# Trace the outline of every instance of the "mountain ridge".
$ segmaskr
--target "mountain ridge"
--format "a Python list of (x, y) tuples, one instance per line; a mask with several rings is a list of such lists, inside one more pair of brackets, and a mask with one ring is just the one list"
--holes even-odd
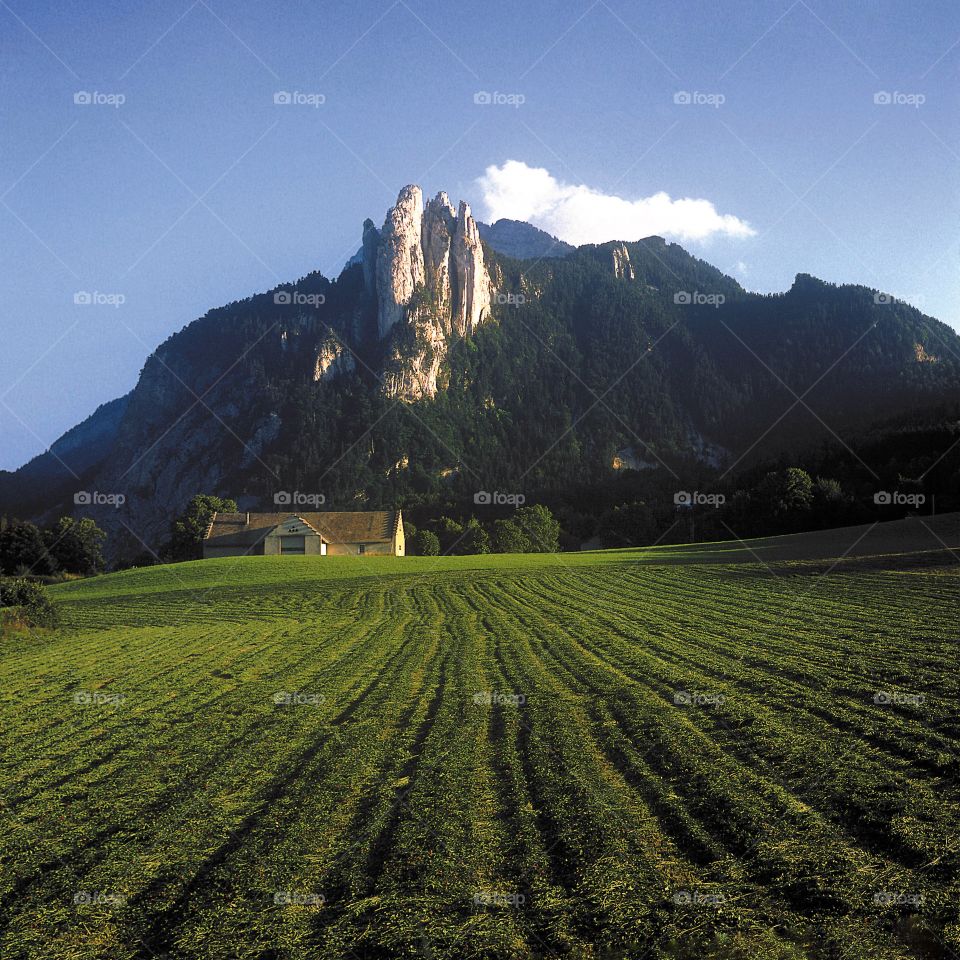
[[(464, 201), (455, 209), (443, 192), (424, 203), (419, 187), (405, 186), (379, 229), (366, 220), (360, 255), (332, 281), (318, 273), (212, 310), (167, 339), (147, 359), (138, 382), (91, 451), (84, 480), (100, 491), (124, 493), (127, 511), (83, 508), (113, 533), (141, 541), (122, 545), (121, 552), (157, 550), (172, 517), (197, 492), (220, 492), (254, 508), (282, 490), (317, 488), (334, 509), (470, 496), (472, 490), (520, 486), (533, 491), (611, 475), (630, 462), (731, 464), (777, 447), (815, 445), (832, 431), (865, 427), (903, 410), (925, 409), (957, 398), (960, 338), (945, 325), (867, 287), (826, 283), (801, 272), (783, 294), (754, 295), (715, 267), (660, 237), (580, 246), (557, 257), (517, 260), (491, 247)], [(74, 478), (44, 479), (30, 501), (17, 495), (26, 467), (3, 478), (0, 507), (10, 512), (73, 509), (66, 492)]]

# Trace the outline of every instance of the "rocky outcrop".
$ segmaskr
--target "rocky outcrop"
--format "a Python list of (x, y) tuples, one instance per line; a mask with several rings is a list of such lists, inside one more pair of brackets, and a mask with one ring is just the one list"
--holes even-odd
[(378, 299), (378, 330), (382, 340), (396, 324), (405, 319), (406, 309), (416, 289), (424, 281), (424, 263), (422, 241), (423, 204), (421, 187), (409, 185), (400, 192), (396, 205), (389, 210), (381, 234), (376, 260), (376, 287)]
[(452, 336), (468, 337), (490, 314), (492, 283), (486, 266), (478, 226), (465, 202), (455, 211), (446, 193), (441, 192), (424, 205), (420, 187), (410, 184), (401, 191), (379, 234), (368, 220), (364, 227), (363, 264), (365, 288), (375, 288), (377, 300), (377, 331), (381, 342), (390, 336), (382, 386), (386, 395), (410, 401), (435, 395), (439, 373)]
[(363, 223), (362, 246), (358, 254), (362, 266), (365, 292), (372, 296), (376, 295), (376, 286), (377, 282), (376, 269), (377, 252), (381, 237), (373, 222), (368, 218)]
[(330, 380), (347, 373), (353, 373), (356, 369), (356, 362), (351, 350), (336, 338), (331, 336), (324, 340), (318, 348), (314, 365), (313, 380), (317, 382)]
[[(425, 310), (433, 317), (447, 335), (469, 336), (489, 314), (491, 299), (491, 280), (485, 265), (479, 230), (468, 205), (462, 201), (456, 213), (446, 193), (441, 192), (424, 206), (420, 187), (410, 184), (400, 192), (396, 205), (389, 211), (378, 239), (371, 223), (364, 231), (364, 278), (375, 272), (378, 303), (378, 332), (382, 340), (414, 310), (422, 320)], [(420, 302), (413, 303), (417, 292), (421, 292)]]
[(438, 391), (441, 366), (447, 354), (448, 337), (432, 317), (414, 316), (402, 337), (395, 340), (385, 365), (382, 380), (382, 391), (385, 396), (409, 402), (434, 397)]
[(453, 329), (447, 321), (451, 314), (452, 305), (451, 300), (457, 279), (452, 275), (451, 248), (456, 229), (457, 216), (446, 194), (441, 192), (426, 204), (422, 232), (426, 289), (432, 296), (436, 315), (448, 333)]
[(461, 201), (459, 207), (453, 239), (451, 245), (451, 259), (456, 287), (453, 298), (453, 330), (461, 336), (469, 336), (489, 313), (491, 297), (491, 283), (484, 264), (482, 247), (478, 227), (471, 214), (469, 205)]
[(619, 279), (635, 280), (635, 276), (634, 269), (630, 260), (629, 252), (625, 244), (621, 243), (612, 249), (613, 269), (614, 275)]

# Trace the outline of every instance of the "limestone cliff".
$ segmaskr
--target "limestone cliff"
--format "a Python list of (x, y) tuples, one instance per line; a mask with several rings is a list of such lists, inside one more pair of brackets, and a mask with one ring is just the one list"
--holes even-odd
[(365, 286), (374, 274), (377, 302), (377, 330), (381, 341), (388, 339), (382, 389), (387, 396), (413, 401), (436, 393), (439, 372), (452, 336), (468, 337), (490, 314), (492, 283), (486, 266), (478, 226), (465, 201), (455, 211), (447, 195), (441, 191), (424, 205), (420, 187), (410, 184), (400, 192), (395, 206), (389, 210), (379, 237), (369, 220), (364, 226), (363, 263)]
[(451, 246), (451, 258), (456, 284), (453, 320), (455, 332), (462, 336), (470, 335), (482, 320), (489, 314), (491, 295), (491, 285), (484, 263), (482, 246), (476, 221), (472, 218), (469, 205), (461, 201), (459, 208), (454, 236)]
[(613, 269), (614, 275), (619, 279), (635, 280), (635, 275), (634, 270), (630, 259), (629, 252), (625, 244), (621, 243), (613, 247), (612, 251)]
[(337, 338), (330, 336), (323, 341), (317, 349), (313, 377), (314, 381), (327, 381), (344, 374), (353, 373), (356, 369), (356, 363), (353, 353)]
[(388, 211), (376, 252), (376, 287), (378, 299), (378, 329), (380, 337), (384, 338), (396, 324), (405, 318), (407, 308), (416, 288), (424, 281), (424, 261), (422, 243), (423, 204), (421, 188), (414, 185), (409, 185), (400, 192), (396, 205)]

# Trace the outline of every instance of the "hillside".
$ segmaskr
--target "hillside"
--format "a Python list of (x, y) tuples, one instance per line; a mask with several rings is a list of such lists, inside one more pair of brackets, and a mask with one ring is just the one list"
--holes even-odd
[[(455, 209), (444, 193), (425, 202), (418, 187), (406, 186), (380, 228), (366, 220), (361, 251), (334, 281), (317, 274), (212, 310), (168, 339), (148, 358), (134, 392), (113, 408), (106, 428), (88, 450), (79, 481), (50, 459), (2, 478), (0, 511), (20, 516), (72, 512), (76, 488), (124, 495), (124, 508), (83, 508), (111, 533), (108, 549), (114, 559), (160, 548), (173, 518), (198, 491), (230, 496), (244, 509), (267, 508), (278, 491), (300, 490), (323, 495), (331, 509), (469, 502), (479, 488), (521, 492), (529, 499), (567, 496), (576, 485), (608, 483), (626, 463), (688, 483), (709, 469), (747, 468), (767, 457), (799, 458), (830, 441), (842, 457), (855, 437), (897, 417), (901, 423), (951, 423), (960, 412), (960, 337), (944, 324), (867, 287), (829, 284), (801, 273), (784, 294), (753, 295), (716, 268), (659, 237), (584, 246), (545, 258), (515, 259), (503, 251), (526, 255), (546, 237), (528, 225), (504, 222), (482, 230), (465, 202)], [(891, 456), (881, 449), (865, 467), (878, 475)]]
[(132, 570), (53, 588), (64, 625), (54, 633), (0, 643), (0, 952), (5, 958), (294, 957), (551, 957), (898, 958), (943, 957), (960, 946), (957, 890), (960, 739), (955, 621), (960, 516), (767, 540), (564, 555), (439, 558), (240, 558)]

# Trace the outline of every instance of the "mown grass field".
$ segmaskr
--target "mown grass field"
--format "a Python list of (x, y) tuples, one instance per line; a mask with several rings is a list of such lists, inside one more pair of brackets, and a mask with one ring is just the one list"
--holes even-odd
[(141, 960), (149, 958), (540, 957), (908, 958), (960, 955), (960, 758), (957, 553), (960, 525), (954, 516), (923, 530), (917, 522), (761, 541), (543, 557), (411, 558), (243, 558), (131, 571), (53, 588), (63, 625), (55, 632), (0, 641), (0, 957)]

